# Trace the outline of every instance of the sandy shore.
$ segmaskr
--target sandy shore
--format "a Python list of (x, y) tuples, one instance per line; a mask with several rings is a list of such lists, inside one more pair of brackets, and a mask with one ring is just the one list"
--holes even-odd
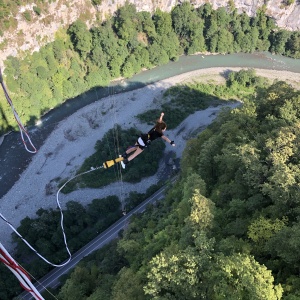
[[(117, 123), (123, 128), (137, 127), (141, 132), (149, 131), (149, 125), (140, 123), (135, 116), (149, 109), (160, 107), (162, 100), (162, 95), (164, 91), (173, 85), (194, 80), (208, 82), (213, 81), (218, 83), (225, 82), (223, 74), (230, 69), (212, 68), (187, 73), (167, 79), (137, 90), (116, 95), (112, 95), (97, 102), (87, 106), (60, 122), (57, 127), (34, 156), (33, 160), (10, 191), (1, 199), (1, 214), (15, 226), (19, 225), (21, 220), (27, 216), (34, 217), (36, 212), (39, 208), (56, 208), (56, 195), (57, 187), (54, 178), (71, 178), (87, 157), (94, 153), (94, 146), (97, 140), (101, 139), (105, 133)], [(116, 182), (102, 189), (83, 189), (75, 191), (67, 195), (60, 194), (60, 201), (62, 206), (71, 199), (86, 205), (96, 198), (100, 198), (115, 194), (124, 198), (132, 191), (143, 192), (150, 186), (158, 182), (158, 175), (143, 179), (140, 183), (134, 184)], [(175, 130), (167, 130), (166, 135), (177, 143), (175, 148), (167, 144), (166, 151), (175, 150), (177, 157), (181, 157), (187, 138), (191, 132), (204, 127), (211, 123), (222, 107), (211, 107), (203, 111), (199, 111), (188, 117)], [(300, 74), (282, 71), (262, 70), (257, 70), (257, 74), (272, 79), (279, 79), (287, 81), (299, 89)], [(10, 252), (13, 248), (11, 240), (12, 229), (4, 222), (0, 222), (1, 242)], [(46, 195), (46, 186), (51, 188), (55, 191), (53, 195)], [(120, 153), (124, 150), (125, 146), (120, 145)], [(241, 68), (229, 68), (236, 71)], [(233, 107), (238, 104), (229, 104)], [(154, 119), (160, 116), (153, 116)]]

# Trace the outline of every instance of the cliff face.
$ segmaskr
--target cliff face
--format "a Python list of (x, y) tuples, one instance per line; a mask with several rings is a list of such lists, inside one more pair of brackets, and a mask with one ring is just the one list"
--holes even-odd
[[(115, 12), (119, 7), (124, 5), (127, 0), (104, 0), (100, 6), (96, 7), (91, 4), (91, 0), (58, 0), (53, 3), (49, 4), (47, 10), (42, 12), (40, 16), (35, 15), (32, 9), (34, 5), (32, 4), (21, 7), (19, 12), (15, 17), (17, 25), (15, 29), (6, 31), (0, 38), (0, 65), (9, 55), (16, 56), (25, 51), (31, 52), (36, 51), (43, 45), (54, 40), (55, 34), (61, 27), (67, 26), (80, 17), (85, 19), (90, 27), (97, 19), (104, 20)], [(289, 30), (300, 30), (300, 5), (298, 0), (294, 3), (288, 6), (283, 5), (283, 0), (234, 0), (235, 5), (240, 13), (245, 11), (249, 16), (254, 16), (257, 9), (263, 6), (264, 2), (267, 2), (267, 15), (273, 17), (279, 27)], [(154, 12), (157, 7), (164, 11), (170, 12), (173, 7), (182, 1), (177, 0), (128, 0), (135, 5), (138, 11), (145, 11)], [(228, 0), (209, 0), (214, 9), (228, 5)], [(206, 0), (189, 0), (196, 8), (204, 4), (208, 1)], [(32, 21), (26, 21), (23, 15), (24, 11), (31, 11)]]
[[(297, 4), (298, 1), (288, 6), (284, 5), (282, 0), (268, 0), (270, 1), (262, 0), (234, 0), (235, 5), (240, 13), (245, 12), (249, 15), (254, 16), (257, 9), (263, 6), (265, 2), (267, 2), (266, 9), (267, 7), (266, 14), (274, 19), (277, 25), (282, 28), (289, 30), (300, 30), (300, 4)], [(224, 6), (228, 5), (228, 0), (210, 0), (210, 3), (213, 5), (214, 9)], [(206, 2), (197, 0), (196, 3), (201, 5)]]
[[(295, 3), (288, 6), (283, 5), (284, 0), (233, 0), (237, 9), (238, 9), (239, 13), (246, 12), (250, 16), (254, 16), (257, 9), (263, 6), (266, 1), (267, 12), (266, 10), (267, 15), (273, 17), (279, 27), (289, 30), (300, 30), (300, 5), (299, 1), (295, 0)], [(186, 0), (142, 0), (129, 0), (130, 3), (134, 3), (138, 11), (148, 11), (153, 12), (155, 8), (159, 8), (164, 11), (170, 11), (177, 4), (186, 1)], [(107, 12), (113, 13), (116, 9), (116, 8), (125, 4), (126, 0), (104, 0), (101, 6), (99, 6), (99, 11), (102, 12), (103, 18)], [(196, 7), (198, 7), (208, 2), (211, 3), (214, 9), (228, 6), (229, 0), (187, 0)]]

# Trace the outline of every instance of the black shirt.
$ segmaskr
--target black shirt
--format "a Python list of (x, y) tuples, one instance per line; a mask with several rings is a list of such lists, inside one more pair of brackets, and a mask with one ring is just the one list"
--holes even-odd
[(142, 134), (142, 136), (141, 137), (145, 144), (146, 144), (158, 138), (163, 136), (163, 133), (161, 133), (155, 130), (155, 127), (154, 127), (147, 133), (149, 134)]

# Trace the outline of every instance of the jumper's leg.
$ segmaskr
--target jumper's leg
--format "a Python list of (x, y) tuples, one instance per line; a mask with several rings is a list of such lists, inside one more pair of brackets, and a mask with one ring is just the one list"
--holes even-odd
[(136, 143), (135, 145), (129, 148), (124, 152), (127, 154), (128, 154), (134, 151), (138, 148), (138, 146)]
[(138, 146), (136, 150), (132, 155), (131, 154), (128, 158), (128, 161), (131, 161), (132, 160), (142, 152), (144, 151), (140, 148)]

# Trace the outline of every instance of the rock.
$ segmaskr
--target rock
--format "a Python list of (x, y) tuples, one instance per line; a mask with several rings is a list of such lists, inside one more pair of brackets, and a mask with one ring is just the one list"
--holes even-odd
[[(2, 48), (0, 54), (0, 61), (4, 61), (9, 55), (15, 56), (19, 55), (16, 49), (28, 50), (29, 52), (38, 51), (40, 47), (54, 40), (56, 32), (62, 27), (67, 27), (76, 20), (85, 12), (92, 17), (87, 21), (87, 25), (90, 27), (100, 19), (104, 20), (108, 17), (112, 16), (119, 7), (124, 5), (127, 0), (103, 0), (101, 5), (96, 7), (90, 2), (79, 0), (68, 0), (68, 7), (61, 1), (56, 1), (49, 4), (48, 10), (49, 14), (42, 14), (38, 17), (34, 16), (31, 22), (27, 22), (22, 16), (23, 10), (32, 10), (33, 4), (29, 4), (24, 6), (20, 6), (19, 12), (13, 16), (18, 22), (17, 27), (14, 31), (6, 30), (0, 38), (0, 44), (5, 44)], [(300, 30), (300, 6), (297, 0), (292, 4), (288, 6), (283, 5), (281, 0), (235, 0), (234, 3), (239, 13), (245, 12), (250, 16), (254, 16), (257, 10), (263, 6), (265, 2), (267, 3), (266, 10), (266, 14), (274, 19), (279, 27), (289, 30)], [(176, 0), (163, 1), (161, 0), (130, 0), (127, 2), (135, 4), (137, 11), (148, 11), (153, 13), (157, 7), (163, 11), (170, 12), (175, 5), (180, 2)], [(220, 7), (228, 7), (228, 0), (211, 0), (210, 2), (215, 10)], [(207, 0), (189, 0), (195, 8), (206, 4)]]

